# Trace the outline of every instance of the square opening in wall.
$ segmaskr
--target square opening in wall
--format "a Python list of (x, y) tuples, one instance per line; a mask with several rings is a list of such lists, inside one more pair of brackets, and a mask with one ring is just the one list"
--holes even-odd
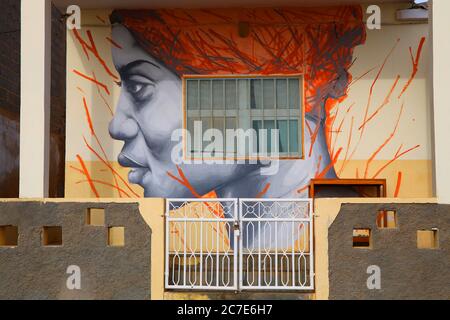
[(418, 230), (417, 233), (417, 245), (418, 249), (438, 249), (439, 247), (439, 234), (438, 229), (433, 229), (431, 230)]
[(356, 248), (370, 248), (371, 246), (371, 230), (366, 228), (359, 228), (357, 229), (353, 229), (353, 247)]
[(378, 212), (377, 219), (377, 227), (380, 229), (396, 229), (397, 227), (397, 214), (395, 210), (381, 210)]
[(46, 246), (62, 246), (62, 227), (58, 226), (48, 226), (43, 228), (43, 245)]
[(111, 246), (117, 247), (121, 247), (125, 245), (125, 228), (123, 227), (109, 227), (108, 230), (108, 245)]
[(87, 209), (86, 220), (86, 224), (92, 226), (104, 226), (105, 224), (105, 210), (101, 208), (89, 208)]
[(2, 246), (13, 247), (18, 245), (18, 227), (9, 225), (10, 226), (0, 226), (0, 246)]

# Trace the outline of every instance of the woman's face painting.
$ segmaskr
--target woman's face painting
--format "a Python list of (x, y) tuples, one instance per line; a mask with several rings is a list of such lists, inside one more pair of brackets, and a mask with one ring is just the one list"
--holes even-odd
[[(147, 53), (136, 41), (128, 29), (121, 25), (115, 25), (112, 30), (113, 40), (122, 47), (113, 47), (112, 52), (114, 64), (121, 77), (121, 92), (115, 115), (110, 124), (110, 134), (115, 139), (124, 141), (124, 146), (118, 158), (119, 163), (123, 166), (132, 168), (129, 174), (129, 181), (134, 184), (138, 184), (144, 188), (146, 197), (192, 197), (192, 193), (188, 188), (169, 176), (169, 172), (175, 176), (179, 177), (176, 166), (172, 160), (172, 150), (180, 141), (171, 141), (172, 133), (176, 130), (182, 128), (182, 82), (179, 76), (173, 73)], [(186, 178), (197, 193), (204, 194), (213, 190), (218, 186), (235, 179), (256, 166), (242, 165), (219, 165), (193, 164), (191, 165), (181, 165)]]

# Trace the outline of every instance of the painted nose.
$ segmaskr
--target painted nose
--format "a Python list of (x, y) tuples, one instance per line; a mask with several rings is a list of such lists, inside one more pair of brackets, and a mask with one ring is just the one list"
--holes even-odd
[(109, 132), (112, 138), (118, 140), (130, 140), (136, 137), (139, 131), (139, 127), (137, 123), (134, 119), (130, 118), (124, 118), (117, 115), (111, 122), (109, 126)]

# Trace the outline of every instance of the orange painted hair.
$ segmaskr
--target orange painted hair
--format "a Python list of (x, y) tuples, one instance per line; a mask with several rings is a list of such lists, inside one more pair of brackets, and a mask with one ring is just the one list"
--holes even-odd
[[(354, 47), (365, 42), (365, 28), (361, 6), (341, 6), (322, 8), (279, 8), (200, 10), (116, 10), (111, 14), (111, 23), (120, 23), (130, 30), (140, 45), (156, 59), (178, 75), (245, 75), (304, 74), (306, 102), (306, 112), (314, 112), (318, 118), (324, 118), (323, 110), (328, 110), (337, 100), (342, 99), (351, 80), (348, 70), (351, 66)], [(249, 31), (248, 36), (239, 36), (239, 23), (245, 23)]]

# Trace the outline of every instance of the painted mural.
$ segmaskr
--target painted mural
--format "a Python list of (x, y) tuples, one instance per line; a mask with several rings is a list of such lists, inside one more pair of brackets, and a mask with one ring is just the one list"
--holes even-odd
[[(286, 8), (203, 10), (143, 10), (135, 11), (117, 10), (108, 15), (96, 15), (97, 22), (105, 27), (96, 33), (88, 28), (73, 31), (72, 44), (83, 63), (73, 65), (70, 71), (75, 83), (73, 95), (84, 114), (83, 121), (87, 130), (80, 136), (82, 149), (72, 151), (74, 159), (68, 165), (70, 190), (82, 189), (96, 197), (166, 197), (189, 198), (196, 197), (253, 198), (306, 197), (310, 179), (317, 178), (387, 178), (392, 196), (399, 196), (410, 166), (396, 165), (399, 161), (421, 150), (420, 139), (403, 142), (405, 128), (411, 129), (416, 120), (408, 111), (408, 95), (418, 76), (426, 37), (416, 35), (406, 43), (397, 37), (376, 54), (372, 65), (359, 66), (355, 51), (365, 46), (368, 37), (361, 6), (342, 6), (329, 8)], [(174, 163), (173, 152), (179, 142), (172, 140), (173, 132), (184, 127), (183, 78), (192, 76), (237, 77), (249, 75), (256, 77), (302, 75), (304, 90), (303, 158), (280, 160), (275, 174), (263, 175), (260, 170), (271, 163)], [(393, 58), (409, 61), (409, 71), (392, 69)], [(248, 30), (240, 35), (242, 24)]]

